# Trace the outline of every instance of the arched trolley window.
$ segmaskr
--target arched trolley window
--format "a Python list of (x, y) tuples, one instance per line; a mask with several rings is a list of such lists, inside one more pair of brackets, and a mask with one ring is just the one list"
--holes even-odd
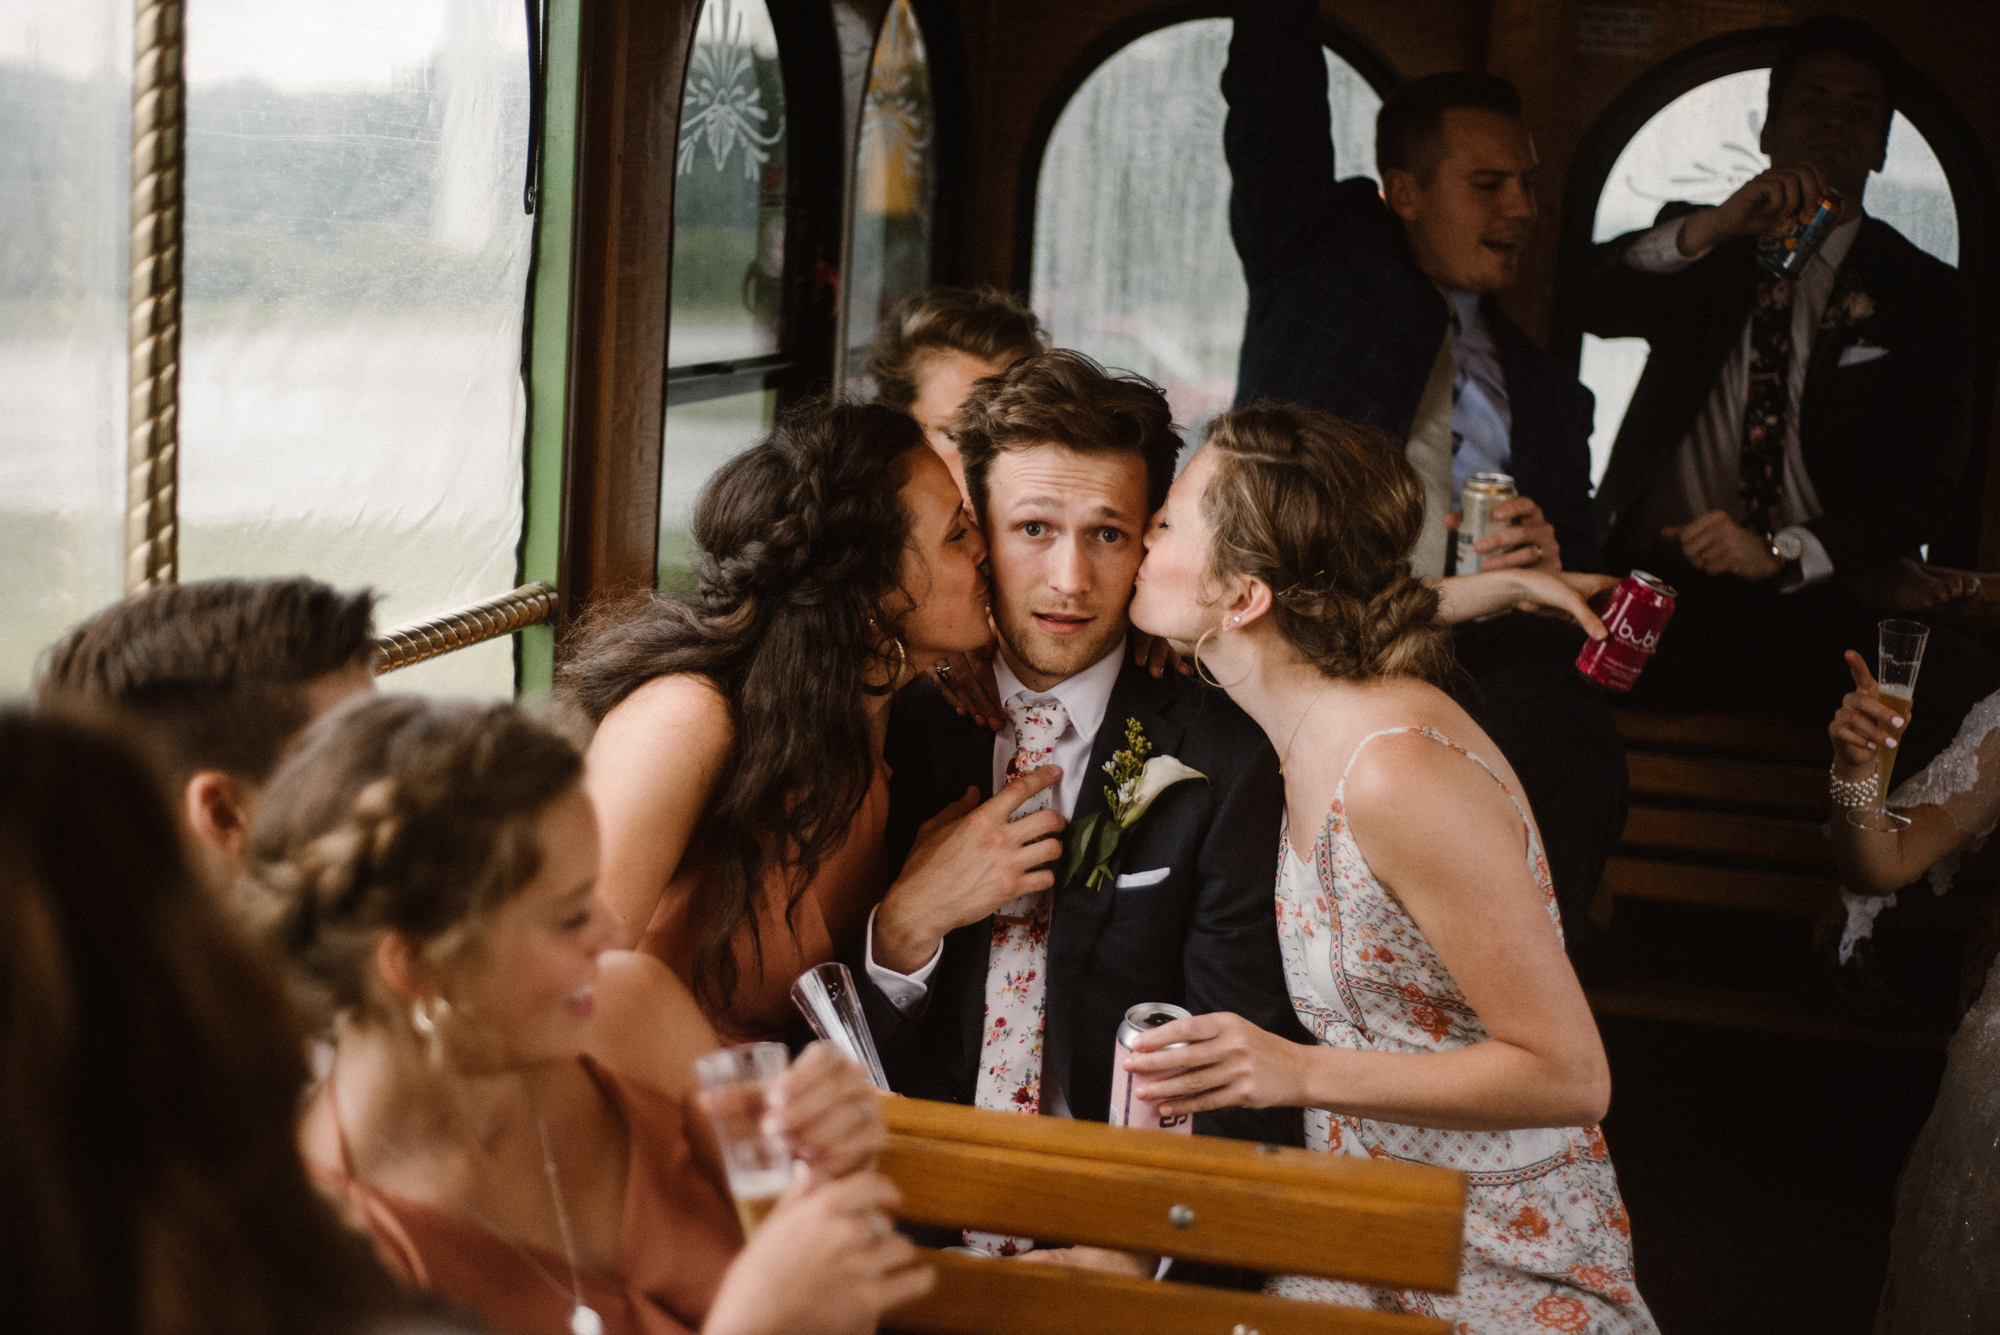
[[(1018, 232), (1017, 272), (1057, 345), (1081, 349), (1108, 366), (1134, 371), (1162, 384), (1189, 439), (1233, 400), (1248, 293), (1228, 230), (1230, 180), (1222, 143), (1226, 106), (1219, 87), (1233, 25), (1230, 20), (1180, 8), (1116, 29), (1081, 59), (1052, 102), (1027, 167), (1036, 189)], [(1401, 81), (1391, 65), (1356, 37), (1328, 28), (1326, 57), (1337, 170), (1341, 176), (1375, 175), (1373, 134), (1383, 95)]]
[[(1651, 226), (1660, 208), (1670, 200), (1715, 205), (1770, 164), (1757, 147), (1766, 112), (1769, 68), (1778, 46), (1768, 31), (1733, 35), (1692, 49), (1639, 79), (1586, 136), (1570, 174), (1564, 219), (1566, 251), (1574, 262), (1586, 246)], [(1869, 214), (1890, 224), (1917, 246), (1951, 265), (1972, 259), (1978, 232), (1965, 174), (1949, 169), (1951, 113), (1933, 89), (1915, 88), (1893, 118), (1884, 169), (1869, 178), (1865, 200)], [(1559, 356), (1565, 342), (1576, 352), (1579, 378), (1596, 394), (1596, 415), (1591, 444), (1593, 485), (1603, 475), (1615, 437), (1650, 351), (1642, 338), (1600, 339), (1573, 329), (1558, 332)], [(1921, 117), (1938, 137), (1935, 143), (1904, 110)]]
[(837, 78), (831, 72), (831, 32), (822, 7), (782, 0), (703, 0), (691, 45), (674, 160), (674, 224), (656, 578), (661, 588), (683, 587), (695, 560), (691, 513), (701, 487), (718, 465), (757, 439), (773, 419), (782, 397), (830, 374), (833, 294), (839, 283), (823, 229), (837, 216), (840, 174), (814, 165), (837, 163), (838, 119), (819, 112), (837, 104)]

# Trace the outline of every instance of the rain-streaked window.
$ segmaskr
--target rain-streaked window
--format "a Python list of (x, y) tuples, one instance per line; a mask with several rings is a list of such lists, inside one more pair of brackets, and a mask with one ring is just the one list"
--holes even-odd
[[(341, 586), (372, 585), (383, 595), (383, 624), (435, 613), (513, 588), (522, 518), (522, 322), (533, 222), (523, 208), (529, 85), (524, 10), (506, 0), (211, 0), (189, 8), (186, 67), (189, 85), (187, 207), (182, 395), (181, 578), (306, 573)], [(512, 694), (512, 642), (504, 638), (400, 673), (396, 687)]]
[[(180, 578), (301, 574), (380, 591), (384, 623), (436, 613), (513, 587), (522, 515), (522, 317), (532, 224), (522, 209), (529, 81), (523, 8), (507, 0), (203, 0), (187, 16), (187, 159), (180, 425)], [(131, 5), (78, 0), (18, 8), (18, 21), (0, 25), (0, 232), (0, 383), (11, 421), (0, 439), (0, 692), (21, 688), (35, 653), (62, 629), (121, 593)], [(397, 677), (398, 687), (511, 694), (512, 650), (505, 640), (442, 658)]]
[(705, 0), (697, 24), (683, 94), (676, 158), (669, 368), (712, 368), (715, 373), (695, 387), (670, 385), (663, 437), (657, 581), (662, 589), (683, 586), (695, 562), (691, 514), (701, 486), (722, 461), (757, 440), (773, 418), (777, 392), (758, 384), (726, 379), (742, 362), (776, 354), (781, 349), (788, 190), (785, 98), (772, 17), (760, 0)]
[[(1670, 200), (1716, 205), (1770, 165), (1758, 146), (1766, 109), (1770, 70), (1755, 68), (1706, 82), (1675, 99), (1652, 117), (1622, 149), (1600, 194), (1594, 218), (1593, 240), (1601, 242), (1652, 225), (1660, 208)], [(1895, 227), (1912, 243), (1950, 265), (1958, 262), (1958, 219), (1945, 173), (1930, 145), (1901, 112), (1893, 117), (1884, 169), (1869, 178), (1865, 199), (1867, 213)], [(1649, 348), (1642, 338), (1601, 339), (1585, 334), (1579, 376), (1596, 395), (1596, 418), (1591, 442), (1593, 483), (1601, 478), (1627, 406), (1646, 363)]]
[(932, 249), (931, 223), (936, 186), (933, 147), (935, 129), (928, 60), (920, 28), (909, 0), (895, 0), (882, 22), (873, 54), (861, 117), (851, 252), (846, 276), (848, 377), (855, 381), (865, 369), (867, 344), (882, 318), (900, 302), (929, 287)]
[[(1137, 372), (1164, 385), (1182, 429), (1194, 434), (1233, 400), (1248, 293), (1228, 229), (1230, 181), (1222, 140), (1226, 106), (1219, 87), (1233, 25), (1226, 19), (1201, 19), (1153, 30), (1120, 50), (1090, 75), (1063, 110), (1047, 145), (1037, 185), (1032, 277), (1032, 302), (1058, 345), (1081, 349), (1107, 365)], [(1337, 172), (1341, 176), (1375, 176), (1373, 135), (1382, 98), (1350, 64), (1330, 51), (1326, 54)]]

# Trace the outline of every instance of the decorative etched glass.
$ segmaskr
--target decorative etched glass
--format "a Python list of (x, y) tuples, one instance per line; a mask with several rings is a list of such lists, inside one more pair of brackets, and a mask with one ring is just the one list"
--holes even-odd
[[(1593, 240), (1602, 241), (1652, 225), (1661, 206), (1671, 200), (1716, 205), (1770, 164), (1757, 147), (1767, 106), (1769, 69), (1753, 69), (1711, 80), (1678, 97), (1648, 120), (1621, 152), (1600, 195), (1594, 219)], [(1916, 245), (1945, 262), (1957, 264), (1959, 223), (1947, 179), (1934, 151), (1906, 117), (1897, 112), (1893, 119), (1884, 169), (1869, 179), (1865, 202), (1869, 214), (1889, 223)], [(1600, 339), (1586, 334), (1579, 376), (1598, 398), (1591, 446), (1594, 483), (1601, 478), (1620, 424), (1646, 362), (1648, 347), (1643, 339)]]
[[(428, 0), (331, 6), (317, 0), (206, 5), (188, 21), (188, 167), (182, 405), (181, 578), (306, 573), (341, 586), (372, 585), (381, 595), (383, 624), (439, 613), (514, 587), (522, 520), (524, 397), (520, 378), (522, 322), (534, 219), (523, 211), (529, 90), (524, 10), (509, 0)], [(395, 688), (509, 696), (514, 688), (512, 644), (505, 638), (398, 673)]]
[(931, 273), (931, 221), (935, 194), (934, 119), (927, 54), (910, 0), (895, 0), (882, 22), (872, 60), (861, 119), (851, 251), (847, 273), (847, 373), (850, 384), (864, 393), (873, 388), (860, 380), (866, 369), (866, 347), (880, 320), (901, 301), (926, 289)]
[[(1233, 24), (1226, 19), (1200, 19), (1163, 27), (1128, 44), (1091, 74), (1064, 108), (1049, 141), (1038, 178), (1032, 262), (1032, 300), (1057, 345), (1078, 348), (1108, 365), (1137, 372), (1165, 386), (1180, 426), (1192, 437), (1233, 399), (1248, 294), (1227, 225), (1230, 181), (1221, 140), (1226, 109), (1219, 86)], [(1350, 64), (1328, 51), (1329, 91), (1337, 169), (1341, 176), (1374, 175), (1373, 133), (1381, 98)]]
[(781, 283), (785, 258), (786, 191), (785, 104), (774, 28), (762, 0), (706, 0), (699, 16), (684, 89), (676, 159), (669, 365), (682, 366), (771, 354), (779, 348)]

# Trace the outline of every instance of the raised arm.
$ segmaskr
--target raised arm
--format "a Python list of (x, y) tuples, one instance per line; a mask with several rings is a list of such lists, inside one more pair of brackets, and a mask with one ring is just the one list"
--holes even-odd
[(585, 785), (597, 808), (603, 842), (600, 893), (620, 920), (620, 941), (628, 949), (639, 942), (683, 858), (733, 745), (733, 727), (726, 699), (705, 677), (680, 675), (658, 678), (640, 687), (607, 714), (595, 735), (587, 756)]
[(1298, 250), (1324, 235), (1330, 225), (1335, 175), (1325, 63), (1313, 0), (1240, 0), (1221, 89), (1229, 106), (1223, 139), (1232, 177), (1231, 229), (1248, 281), (1253, 288), (1281, 273)]
[(1599, 337), (1641, 337), (1651, 339), (1670, 333), (1686, 314), (1685, 268), (1661, 272), (1638, 267), (1627, 258), (1636, 246), (1665, 240), (1665, 234), (1656, 231), (1697, 210), (1693, 205), (1669, 202), (1658, 213), (1654, 229), (1629, 233), (1596, 245), (1565, 266), (1557, 285), (1557, 306), (1586, 331)]

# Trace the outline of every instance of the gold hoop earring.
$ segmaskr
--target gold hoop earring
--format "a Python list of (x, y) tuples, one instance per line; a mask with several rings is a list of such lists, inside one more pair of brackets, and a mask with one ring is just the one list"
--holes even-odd
[(1233, 685), (1239, 684), (1248, 677), (1248, 673), (1236, 683), (1224, 684), (1207, 671), (1200, 657), (1201, 646), (1205, 643), (1209, 636), (1216, 634), (1224, 628), (1219, 624), (1203, 632), (1197, 640), (1190, 653), (1190, 658), (1198, 677), (1207, 684), (1217, 689), (1226, 691)]
[(426, 1043), (429, 1060), (434, 1067), (443, 1065), (443, 1042), (439, 1024), (450, 1014), (450, 1004), (441, 997), (424, 997), (411, 1006), (411, 1021), (413, 1027)]

